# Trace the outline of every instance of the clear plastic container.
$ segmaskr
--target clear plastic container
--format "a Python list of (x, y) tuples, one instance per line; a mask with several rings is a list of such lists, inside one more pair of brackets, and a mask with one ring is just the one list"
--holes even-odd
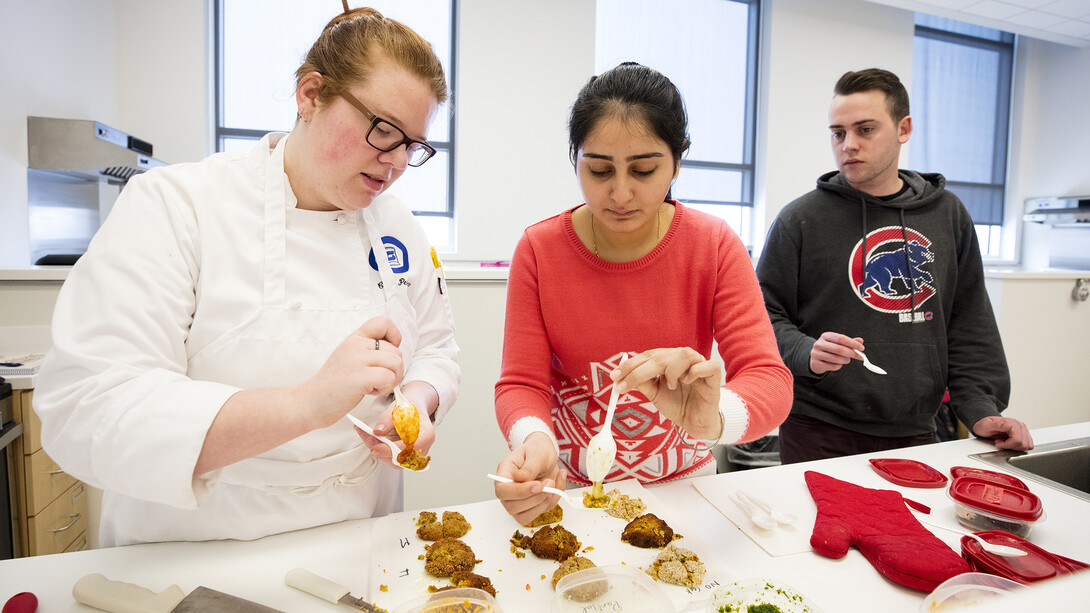
[(919, 613), (935, 613), (960, 610), (969, 607), (976, 609), (975, 605), (988, 602), (994, 599), (1006, 597), (1013, 591), (1027, 588), (1022, 585), (1006, 578), (984, 573), (971, 572), (957, 575), (939, 585), (924, 600), (919, 609)]
[(552, 613), (581, 613), (600, 610), (655, 613), (676, 610), (674, 604), (645, 572), (622, 565), (589, 568), (572, 573), (560, 579), (556, 585), (552, 608)]
[(393, 613), (503, 613), (499, 605), (489, 593), (476, 588), (458, 588), (450, 590), (446, 590), (423, 596), (402, 604), (393, 610)]
[(1015, 487), (1005, 486), (989, 481), (972, 477), (959, 477), (954, 479), (947, 493), (954, 502), (955, 516), (960, 523), (974, 531), (1003, 530), (1024, 538), (1028, 536), (1035, 525), (1044, 519), (1044, 512), (1039, 498), (1027, 490)]

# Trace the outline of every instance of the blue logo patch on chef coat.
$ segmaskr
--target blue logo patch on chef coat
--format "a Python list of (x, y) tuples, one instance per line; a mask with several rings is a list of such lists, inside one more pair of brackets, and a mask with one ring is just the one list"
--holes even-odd
[[(383, 236), (381, 240), (386, 253), (387, 258), (393, 273), (398, 274), (406, 273), (409, 269), (409, 261), (407, 249), (402, 242), (392, 236)], [(372, 268), (377, 271), (378, 267), (375, 257), (374, 249), (372, 248), (369, 253), (369, 263)]]

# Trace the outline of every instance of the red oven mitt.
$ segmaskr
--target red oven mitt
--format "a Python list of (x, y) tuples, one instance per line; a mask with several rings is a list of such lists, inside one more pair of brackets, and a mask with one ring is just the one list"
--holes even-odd
[(820, 554), (836, 559), (844, 557), (850, 546), (854, 544), (880, 573), (895, 582), (928, 593), (950, 577), (970, 571), (968, 563), (956, 552), (920, 524), (905, 505), (902, 495), (896, 491), (871, 489), (845, 482), (814, 471), (806, 471), (805, 479), (819, 512), (810, 541), (812, 548)]

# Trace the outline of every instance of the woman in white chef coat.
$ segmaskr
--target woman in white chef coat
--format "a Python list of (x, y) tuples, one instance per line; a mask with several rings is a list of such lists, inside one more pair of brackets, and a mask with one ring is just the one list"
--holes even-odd
[(291, 133), (270, 133), (248, 153), (222, 153), (199, 162), (155, 169), (132, 179), (60, 292), (53, 319), (53, 344), (39, 375), (34, 407), (41, 418), (43, 447), (67, 473), (103, 490), (101, 546), (172, 540), (249, 539), (310, 526), (386, 514), (402, 508), (402, 475), (386, 447), (341, 419), (350, 412), (383, 433), (392, 432), (389, 395), (396, 383), (421, 412), (421, 431), (416, 447), (425, 454), (434, 441), (433, 425), (455, 401), (460, 377), (452, 316), (440, 268), (421, 227), (404, 204), (382, 193), (410, 166), (419, 166), (435, 153), (424, 136), (448, 90), (442, 67), (428, 43), (407, 27), (370, 9), (346, 10), (327, 25), (296, 74), (298, 119)]

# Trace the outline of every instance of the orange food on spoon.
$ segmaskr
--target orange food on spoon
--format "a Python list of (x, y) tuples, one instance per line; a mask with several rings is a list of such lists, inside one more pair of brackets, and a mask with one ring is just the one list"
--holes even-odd
[(405, 445), (405, 449), (397, 455), (397, 461), (401, 466), (413, 470), (421, 470), (427, 467), (430, 460), (430, 456), (424, 456), (418, 451), (413, 448), (419, 436), (420, 424), (420, 415), (416, 406), (404, 398), (399, 389), (395, 395), (395, 403), (391, 413), (395, 429)]

